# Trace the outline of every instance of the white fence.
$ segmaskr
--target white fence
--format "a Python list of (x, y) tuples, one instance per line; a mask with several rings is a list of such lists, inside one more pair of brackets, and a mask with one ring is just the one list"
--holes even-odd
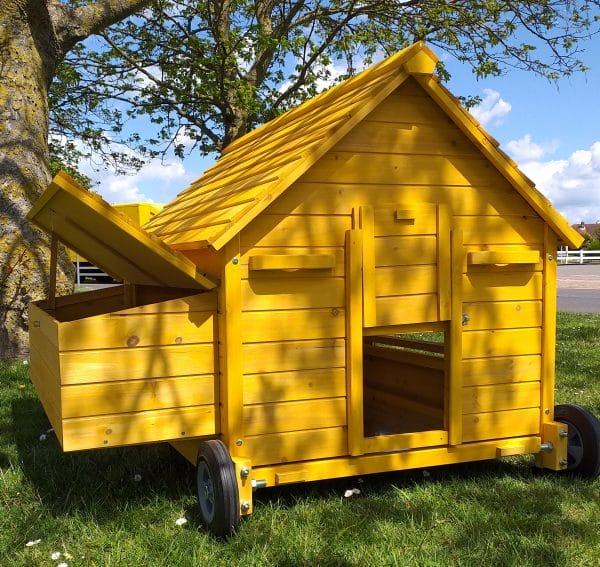
[(580, 264), (596, 262), (600, 262), (600, 250), (586, 250), (582, 249), (578, 250), (570, 250), (567, 246), (558, 251), (557, 258), (559, 264)]

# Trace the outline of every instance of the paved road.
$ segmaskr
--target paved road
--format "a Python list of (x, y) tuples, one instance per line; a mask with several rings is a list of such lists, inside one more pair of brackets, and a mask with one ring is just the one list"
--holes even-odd
[(582, 312), (600, 313), (600, 264), (591, 265), (587, 264), (585, 265), (559, 265), (558, 270), (558, 311)]

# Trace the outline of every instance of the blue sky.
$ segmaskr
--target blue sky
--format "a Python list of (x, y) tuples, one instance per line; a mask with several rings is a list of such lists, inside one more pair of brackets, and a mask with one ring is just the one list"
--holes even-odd
[[(508, 153), (572, 224), (583, 220), (588, 223), (600, 221), (600, 39), (584, 45), (586, 52), (582, 57), (591, 71), (553, 83), (522, 71), (512, 71), (501, 77), (477, 81), (468, 68), (445, 58), (440, 52), (452, 74), (452, 79), (447, 86), (456, 95), (479, 95), (483, 102), (471, 111), (481, 123), (500, 143), (502, 149)], [(145, 166), (136, 175), (118, 176), (106, 171), (92, 174), (100, 183), (97, 189), (105, 199), (112, 203), (140, 201), (168, 202), (211, 164), (212, 160), (192, 155), (183, 161), (173, 160), (161, 163), (157, 160)]]

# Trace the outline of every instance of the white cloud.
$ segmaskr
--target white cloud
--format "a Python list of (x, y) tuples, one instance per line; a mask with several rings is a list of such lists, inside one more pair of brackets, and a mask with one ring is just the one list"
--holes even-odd
[(133, 174), (121, 175), (106, 171), (94, 172), (89, 174), (97, 184), (94, 189), (107, 201), (113, 203), (142, 202), (163, 202), (171, 200), (175, 194), (185, 188), (190, 179), (182, 163), (175, 161), (162, 161), (158, 158), (149, 162)]
[(512, 108), (511, 104), (502, 99), (500, 93), (492, 89), (484, 89), (484, 97), (481, 103), (470, 109), (471, 114), (485, 127), (502, 124), (503, 120), (510, 112)]
[(506, 145), (507, 152), (518, 162), (526, 162), (538, 160), (547, 155), (555, 152), (558, 148), (559, 144), (558, 140), (553, 140), (549, 142), (540, 144), (533, 142), (532, 138), (530, 134), (525, 134), (523, 137), (516, 140), (509, 141)]
[(538, 189), (548, 197), (559, 211), (572, 223), (583, 221), (591, 223), (600, 220), (600, 141), (596, 141), (588, 150), (577, 150), (566, 159), (545, 161), (537, 160), (525, 161), (520, 164), (520, 168), (535, 182)]

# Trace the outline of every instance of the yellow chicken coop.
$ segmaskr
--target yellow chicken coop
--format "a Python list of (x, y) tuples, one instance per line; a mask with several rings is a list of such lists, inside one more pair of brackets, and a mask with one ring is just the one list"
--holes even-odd
[(595, 477), (600, 471), (600, 425), (593, 415), (576, 405), (554, 406), (556, 286), (556, 252), (559, 241), (577, 248), (583, 241), (433, 74), (437, 58), (420, 42), (262, 126), (228, 146), (220, 160), (140, 229), (130, 224), (108, 205), (60, 173), (32, 210), (30, 220), (126, 284), (106, 289), (46, 300), (30, 306), (32, 378), (64, 451), (167, 441), (196, 465), (200, 518), (217, 535), (231, 534), (253, 507), (253, 488), (535, 453), (539, 466)]

